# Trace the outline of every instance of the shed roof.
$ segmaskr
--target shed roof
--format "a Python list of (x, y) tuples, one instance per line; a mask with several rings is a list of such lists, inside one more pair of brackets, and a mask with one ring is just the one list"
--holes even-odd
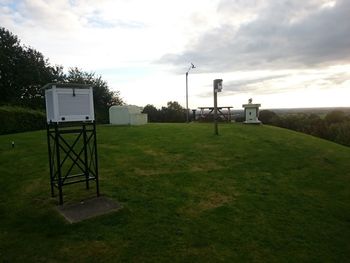
[(130, 114), (141, 113), (142, 109), (142, 107), (139, 107), (135, 105), (113, 105), (115, 106), (111, 106), (109, 110), (110, 113), (114, 112), (123, 111), (130, 113)]
[(261, 106), (261, 104), (254, 104), (251, 103), (247, 104), (243, 104), (242, 107), (245, 108), (257, 108)]

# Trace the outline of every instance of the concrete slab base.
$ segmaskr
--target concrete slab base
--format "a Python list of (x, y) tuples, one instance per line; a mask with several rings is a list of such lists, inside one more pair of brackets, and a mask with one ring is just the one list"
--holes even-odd
[(57, 207), (57, 209), (62, 216), (70, 223), (75, 223), (91, 218), (113, 212), (117, 211), (123, 207), (120, 204), (104, 196), (98, 197), (86, 200), (79, 203), (65, 206), (65, 205)]

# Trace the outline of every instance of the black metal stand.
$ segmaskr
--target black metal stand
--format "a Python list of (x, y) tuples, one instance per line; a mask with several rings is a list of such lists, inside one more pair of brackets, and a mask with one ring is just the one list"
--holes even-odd
[(59, 123), (51, 123), (47, 125), (47, 133), (49, 160), (51, 193), (53, 198), (55, 195), (55, 187), (58, 191), (59, 195), (59, 204), (63, 205), (63, 186), (78, 183), (85, 182), (87, 190), (90, 186), (89, 181), (95, 181), (96, 185), (96, 192), (98, 197), (99, 195), (98, 162), (97, 153), (96, 128), (96, 122), (85, 122), (81, 123), (75, 123), (74, 126), (69, 126)]

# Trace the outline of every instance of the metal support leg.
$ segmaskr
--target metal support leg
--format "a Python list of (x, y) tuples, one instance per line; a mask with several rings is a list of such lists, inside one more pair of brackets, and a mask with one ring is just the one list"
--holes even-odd
[(96, 188), (96, 192), (97, 196), (100, 196), (99, 187), (99, 182), (98, 167), (98, 163), (97, 146), (96, 128), (96, 124), (94, 120), (93, 125), (93, 131), (94, 143), (94, 147), (95, 169), (95, 176)]
[[(85, 183), (88, 190), (90, 186), (90, 180), (95, 180), (96, 186), (96, 193), (98, 197), (100, 194), (99, 187), (98, 164), (96, 129), (96, 122), (90, 123), (83, 123), (80, 128), (72, 128), (70, 129), (62, 125), (62, 127), (57, 123), (50, 123), (47, 127), (47, 136), (49, 156), (50, 179), (51, 195), (54, 196), (54, 188), (57, 187), (59, 196), (59, 204), (63, 205), (63, 186), (78, 183)], [(73, 137), (66, 138), (65, 135), (76, 135), (76, 140), (69, 140)], [(74, 169), (74, 168), (78, 168), (79, 172), (78, 174)], [(80, 147), (77, 150), (76, 147)]]
[(63, 200), (62, 183), (61, 165), (60, 155), (60, 151), (59, 136), (58, 124), (56, 122), (55, 127), (55, 135), (56, 153), (57, 167), (58, 181), (59, 199), (59, 204), (61, 205), (63, 204)]
[(86, 185), (86, 189), (89, 189), (89, 173), (88, 164), (87, 147), (87, 141), (86, 126), (87, 125), (83, 124), (83, 132), (84, 154), (84, 165), (85, 173)]
[(49, 160), (50, 178), (51, 196), (54, 197), (54, 170), (52, 166), (53, 166), (52, 160), (51, 143), (50, 129), (49, 124), (46, 125), (47, 129), (47, 134), (48, 152)]

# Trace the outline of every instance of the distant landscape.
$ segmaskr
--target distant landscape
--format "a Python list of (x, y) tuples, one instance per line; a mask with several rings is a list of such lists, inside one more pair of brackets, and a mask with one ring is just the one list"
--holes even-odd
[(320, 116), (324, 116), (328, 113), (332, 111), (342, 111), (345, 113), (346, 113), (350, 114), (350, 107), (321, 107), (319, 108), (293, 108), (273, 109), (261, 109), (264, 110), (268, 110), (273, 111), (278, 114), (280, 115), (287, 114), (293, 114), (300, 113), (311, 114), (315, 114)]
[[(326, 108), (292, 108), (270, 109), (260, 109), (259, 120), (264, 124), (285, 128), (308, 134), (339, 143), (350, 147), (350, 107), (328, 107)], [(223, 115), (219, 116), (219, 120), (223, 121), (227, 121), (228, 119), (233, 122), (244, 122), (244, 111), (240, 109), (231, 109), (230, 115), (227, 110), (223, 109), (222, 111)], [(192, 120), (203, 122), (213, 121), (213, 114), (206, 110), (205, 112), (206, 116), (204, 120), (198, 110), (196, 112), (196, 117), (192, 116)]]
[[(260, 111), (267, 110), (272, 111), (279, 115), (297, 114), (301, 113), (308, 114), (315, 114), (321, 117), (332, 111), (342, 111), (345, 113), (350, 114), (350, 107), (321, 107), (317, 108), (274, 108), (268, 109), (270, 108), (264, 108), (260, 109)], [(243, 117), (243, 113), (244, 113), (243, 109), (233, 109), (232, 112), (233, 117)]]

